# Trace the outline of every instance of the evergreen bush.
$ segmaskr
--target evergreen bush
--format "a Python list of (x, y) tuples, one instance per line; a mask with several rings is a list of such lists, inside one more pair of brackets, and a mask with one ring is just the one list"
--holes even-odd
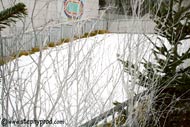
[[(185, 105), (190, 105), (189, 98), (190, 100), (190, 64), (184, 65), (184, 62), (190, 60), (190, 46), (187, 50), (180, 53), (180, 46), (183, 45), (185, 40), (190, 39), (190, 5), (181, 4), (187, 2), (184, 0), (171, 0), (167, 1), (163, 1), (156, 4), (154, 3), (151, 9), (152, 9), (152, 18), (156, 24), (155, 31), (159, 35), (158, 39), (161, 45), (159, 45), (152, 41), (149, 37), (145, 35), (154, 47), (152, 50), (156, 62), (153, 62), (145, 60), (142, 63), (145, 71), (141, 72), (136, 65), (129, 61), (120, 60), (123, 64), (126, 72), (133, 76), (139, 77), (134, 81), (138, 84), (141, 85), (151, 91), (156, 88), (154, 103), (151, 105), (156, 109), (157, 113), (153, 114), (159, 118), (157, 122), (153, 119), (149, 120), (147, 126), (160, 126), (171, 127), (169, 126), (176, 127), (181, 126), (185, 127), (189, 127), (190, 121), (190, 107)], [(164, 39), (168, 41), (170, 47), (166, 46)], [(155, 84), (153, 80), (157, 80)]]

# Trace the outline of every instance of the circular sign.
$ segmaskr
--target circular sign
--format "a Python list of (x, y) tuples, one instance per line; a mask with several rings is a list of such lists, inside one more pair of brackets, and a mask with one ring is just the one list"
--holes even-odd
[(67, 17), (69, 18), (76, 19), (80, 18), (83, 14), (83, 8), (84, 6), (82, 1), (80, 0), (65, 0), (64, 3), (64, 11)]

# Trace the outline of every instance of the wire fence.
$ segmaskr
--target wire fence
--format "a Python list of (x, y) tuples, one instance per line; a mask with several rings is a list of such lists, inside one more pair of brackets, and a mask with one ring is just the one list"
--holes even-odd
[(154, 33), (154, 30), (155, 24), (152, 20), (148, 19), (136, 19), (132, 18), (134, 19), (127, 19), (111, 20), (109, 22), (109, 31), (117, 33), (124, 33), (141, 34), (150, 34)]
[(3, 53), (3, 57), (10, 56), (10, 55), (18, 53), (19, 51), (30, 50), (32, 49), (30, 48), (36, 47), (43, 46), (50, 42), (56, 42), (62, 39), (63, 38), (72, 38), (75, 36), (80, 36), (87, 32), (90, 32), (96, 30), (107, 30), (111, 32), (118, 33), (133, 33), (137, 34), (142, 33), (153, 33), (154, 31), (154, 23), (150, 20), (130, 19), (110, 20), (103, 20), (92, 19), (88, 20), (74, 22), (64, 23), (53, 26), (42, 28), (36, 29), (38, 30), (26, 32), (18, 31), (16, 36), (14, 35), (3, 37), (2, 38), (2, 43), (0, 48)]
[[(34, 31), (26, 32), (22, 34), (18, 34), (17, 36), (12, 36), (2, 37), (2, 41), (1, 52), (3, 49), (3, 56), (8, 56), (12, 54), (16, 53), (23, 50), (29, 50), (34, 47), (37, 47), (45, 45), (49, 42), (56, 42), (63, 38), (71, 38), (75, 36), (79, 36), (85, 34), (83, 33), (87, 32), (100, 29), (106, 29), (106, 20), (98, 20), (100, 21), (94, 20), (88, 20), (84, 21), (81, 21), (69, 23), (59, 24), (55, 26), (44, 28), (46, 29), (41, 28)], [(43, 40), (45, 39), (46, 41)]]

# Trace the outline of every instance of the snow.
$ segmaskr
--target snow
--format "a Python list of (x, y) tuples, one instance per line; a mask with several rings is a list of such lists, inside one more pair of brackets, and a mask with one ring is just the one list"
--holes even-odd
[[(60, 120), (64, 119), (66, 126), (75, 126), (80, 124), (85, 121), (90, 119), (107, 110), (114, 106), (112, 102), (116, 101), (123, 102), (136, 93), (142, 91), (143, 89), (136, 85), (129, 84), (129, 79), (123, 71), (123, 66), (118, 60), (118, 56), (123, 59), (127, 59), (135, 63), (139, 63), (143, 57), (149, 60), (151, 55), (150, 50), (151, 46), (150, 44), (144, 35), (132, 34), (106, 34), (73, 41), (54, 48), (50, 48), (41, 52), (42, 57), (41, 62), (39, 62), (40, 54), (39, 52), (29, 56), (23, 56), (9, 63), (11, 75), (6, 78), (11, 80), (6, 81), (10, 81), (12, 98), (13, 105), (18, 105), (18, 108), (23, 116), (22, 108), (27, 112), (29, 118), (33, 118), (33, 105), (38, 82), (39, 74), (40, 76), (40, 88), (37, 106), (37, 114), (40, 114), (38, 119), (45, 119), (49, 115), (54, 119)], [(155, 36), (149, 35), (150, 37), (155, 39)], [(20, 91), (19, 94), (16, 90)], [(17, 106), (11, 106), (15, 108)]]

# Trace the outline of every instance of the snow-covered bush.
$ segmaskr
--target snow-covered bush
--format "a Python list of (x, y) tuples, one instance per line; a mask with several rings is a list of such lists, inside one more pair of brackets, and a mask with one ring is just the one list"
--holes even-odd
[[(137, 84), (147, 88), (150, 93), (154, 92), (154, 97), (150, 99), (152, 100), (152, 104), (150, 103), (152, 110), (145, 109), (149, 112), (149, 117), (143, 121), (146, 122), (145, 126), (178, 126), (182, 125), (186, 126), (189, 120), (188, 115), (190, 112), (190, 108), (186, 109), (186, 114), (177, 110), (179, 109), (181, 110), (186, 107), (182, 105), (184, 99), (188, 99), (190, 86), (190, 68), (189, 64), (183, 64), (190, 60), (190, 49), (189, 45), (185, 44), (185, 40), (190, 39), (190, 5), (184, 5), (185, 0), (171, 0), (169, 1), (164, 1), (152, 4), (151, 10), (151, 16), (156, 24), (155, 30), (158, 35), (158, 42), (154, 42), (152, 39), (145, 35), (153, 46), (152, 52), (155, 59), (154, 61), (147, 61), (145, 58), (142, 64), (144, 68), (143, 71), (139, 70), (139, 66), (133, 63), (128, 60), (126, 61), (120, 60), (125, 67), (125, 71), (131, 75), (136, 80), (132, 80)], [(188, 49), (181, 52), (181, 45), (185, 45), (189, 47), (186, 48)], [(141, 107), (141, 104), (136, 107)], [(155, 110), (157, 112), (151, 112)], [(137, 118), (139, 115), (137, 112)]]

